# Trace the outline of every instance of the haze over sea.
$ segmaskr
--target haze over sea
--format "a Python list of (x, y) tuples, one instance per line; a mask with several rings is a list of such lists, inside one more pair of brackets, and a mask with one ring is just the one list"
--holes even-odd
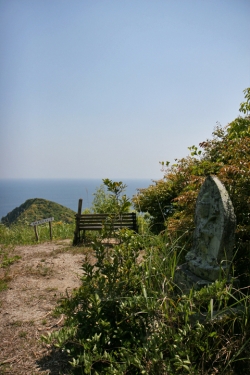
[[(14, 209), (24, 203), (27, 199), (36, 198), (43, 198), (58, 203), (75, 211), (77, 211), (79, 197), (83, 199), (83, 209), (91, 206), (94, 197), (93, 194), (102, 183), (102, 179), (0, 179), (0, 219)], [(149, 179), (113, 179), (113, 181), (121, 181), (127, 185), (125, 193), (130, 198), (137, 193), (137, 189), (147, 187), (153, 182)]]

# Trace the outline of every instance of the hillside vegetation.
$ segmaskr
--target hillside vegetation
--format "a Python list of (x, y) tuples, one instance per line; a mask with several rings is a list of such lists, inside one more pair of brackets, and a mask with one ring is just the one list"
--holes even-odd
[(39, 198), (35, 198), (26, 200), (23, 204), (13, 210), (4, 217), (2, 218), (1, 222), (7, 226), (21, 224), (29, 224), (35, 221), (51, 217), (54, 217), (54, 220), (70, 224), (74, 222), (74, 217), (75, 213), (73, 210), (51, 201)]
[[(140, 231), (136, 233), (124, 228), (111, 234), (116, 240), (112, 247), (106, 245), (107, 234), (105, 230), (94, 234), (91, 240), (92, 249), (85, 247), (87, 252), (82, 267), (81, 286), (69, 296), (60, 299), (56, 312), (64, 317), (63, 327), (42, 336), (42, 339), (53, 352), (63, 353), (72, 367), (71, 375), (119, 375), (123, 374), (136, 375), (213, 375), (217, 374), (232, 375), (250, 374), (250, 234), (250, 87), (244, 91), (246, 102), (241, 104), (240, 110), (246, 116), (237, 118), (224, 129), (220, 126), (215, 129), (212, 138), (190, 148), (190, 156), (177, 161), (173, 166), (163, 163), (164, 178), (146, 189), (141, 189), (133, 201), (136, 210), (147, 214), (138, 216)], [(237, 219), (236, 240), (232, 271), (232, 276), (238, 278), (234, 284), (221, 274), (220, 278), (210, 285), (184, 294), (174, 282), (176, 266), (184, 261), (184, 256), (192, 245), (193, 220), (197, 195), (206, 175), (216, 175), (226, 187), (234, 206)], [(130, 203), (123, 191), (127, 185), (104, 178), (103, 182), (110, 195), (103, 194), (103, 188), (97, 191), (91, 213), (109, 209), (110, 213), (121, 213), (129, 209)], [(2, 225), (4, 233), (6, 240), (13, 229)], [(21, 240), (19, 227), (14, 244)], [(54, 227), (69, 227), (69, 224), (59, 224)], [(5, 257), (3, 263), (14, 261)]]
[(176, 159), (176, 163), (170, 166), (168, 162), (162, 164), (164, 177), (147, 188), (139, 190), (139, 194), (132, 199), (136, 209), (150, 214), (152, 230), (156, 233), (166, 230), (171, 241), (182, 236), (181, 245), (186, 247), (182, 259), (184, 263), (184, 256), (192, 245), (192, 236), (194, 228), (194, 216), (196, 200), (201, 186), (207, 175), (216, 175), (225, 186), (232, 201), (237, 220), (234, 257), (235, 275), (241, 278), (241, 286), (248, 286), (250, 282), (250, 195), (249, 190), (250, 182), (250, 88), (244, 90), (246, 102), (241, 103), (240, 110), (246, 116), (240, 116), (223, 128), (220, 124), (213, 130), (212, 138), (200, 143), (198, 147), (194, 145), (189, 147), (190, 155), (180, 160)]
[[(250, 258), (249, 254), (250, 232), (249, 228), (250, 210), (249, 190), (250, 162), (250, 119), (248, 115), (250, 108), (250, 88), (245, 91), (246, 102), (241, 104), (240, 110), (247, 116), (237, 118), (224, 129), (219, 126), (214, 130), (213, 139), (201, 143), (199, 148), (195, 146), (190, 147), (191, 155), (176, 162), (172, 167), (164, 164), (165, 177), (147, 189), (141, 189), (139, 193), (133, 200), (136, 210), (150, 213), (151, 229), (137, 233), (124, 229), (116, 234), (118, 244), (111, 249), (105, 247), (101, 238), (93, 240), (96, 263), (92, 264), (86, 260), (83, 265), (84, 274), (81, 287), (75, 292), (73, 296), (62, 301), (59, 310), (66, 317), (63, 329), (43, 337), (44, 341), (59, 347), (66, 353), (73, 368), (73, 374), (106, 375), (126, 374), (171, 375), (179, 374), (208, 375), (220, 374), (229, 375), (250, 374), (250, 347), (249, 270)], [(175, 266), (183, 262), (185, 253), (190, 249), (194, 224), (193, 220), (195, 204), (198, 192), (206, 176), (211, 174), (217, 175), (225, 185), (232, 200), (237, 218), (236, 245), (234, 262), (241, 289), (236, 289), (234, 285), (222, 278), (198, 291), (191, 290), (187, 295), (183, 294), (174, 283)], [(104, 179), (104, 183), (117, 199), (113, 200), (118, 212), (122, 212), (122, 200), (117, 192), (117, 183)]]

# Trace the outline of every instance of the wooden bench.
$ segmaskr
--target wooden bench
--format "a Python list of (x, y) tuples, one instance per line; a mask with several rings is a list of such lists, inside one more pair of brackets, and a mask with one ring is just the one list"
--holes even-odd
[(123, 228), (127, 228), (138, 232), (137, 219), (135, 213), (110, 214), (105, 213), (101, 214), (81, 214), (82, 208), (82, 199), (79, 199), (78, 212), (75, 216), (76, 224), (74, 235), (73, 245), (76, 245), (85, 240), (86, 236), (85, 234), (86, 230), (89, 231), (100, 231), (104, 229), (111, 232), (115, 230)]

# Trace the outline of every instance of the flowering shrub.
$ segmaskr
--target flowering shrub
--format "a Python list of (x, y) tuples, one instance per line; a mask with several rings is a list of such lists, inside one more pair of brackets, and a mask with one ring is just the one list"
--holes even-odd
[[(199, 144), (199, 149), (195, 146), (190, 147), (191, 156), (178, 160), (170, 168), (168, 164), (164, 169), (164, 178), (145, 189), (141, 189), (137, 196), (133, 198), (135, 209), (150, 213), (153, 229), (157, 232), (166, 228), (170, 239), (177, 238), (185, 232), (183, 240), (187, 245), (192, 243), (191, 239), (194, 226), (194, 216), (196, 200), (199, 190), (206, 176), (210, 174), (217, 176), (225, 186), (232, 201), (237, 219), (235, 257), (236, 272), (241, 278), (244, 285), (250, 283), (249, 266), (250, 256), (250, 144), (250, 115), (236, 119), (224, 128), (217, 126), (213, 133), (213, 138)], [(245, 90), (246, 106), (241, 103), (241, 108), (246, 109), (249, 104), (250, 88)]]

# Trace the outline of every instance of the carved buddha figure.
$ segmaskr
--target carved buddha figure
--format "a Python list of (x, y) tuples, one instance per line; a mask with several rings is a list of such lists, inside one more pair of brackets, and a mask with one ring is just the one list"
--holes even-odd
[(196, 245), (198, 248), (197, 254), (202, 260), (202, 262), (206, 262), (211, 265), (215, 265), (216, 261), (216, 255), (219, 249), (218, 236), (217, 238), (219, 216), (219, 212), (216, 208), (216, 204), (210, 196), (209, 193), (205, 193), (202, 198), (198, 206), (197, 214), (198, 214), (197, 220), (198, 224), (198, 229), (197, 234)]

